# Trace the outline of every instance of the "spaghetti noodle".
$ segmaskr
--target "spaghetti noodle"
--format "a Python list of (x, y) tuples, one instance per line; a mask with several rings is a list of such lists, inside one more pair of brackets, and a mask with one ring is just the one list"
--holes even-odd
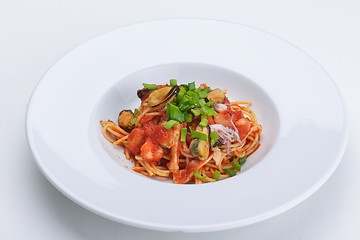
[(106, 139), (114, 145), (123, 147), (125, 157), (134, 163), (133, 170), (146, 176), (155, 177), (170, 178), (176, 184), (213, 182), (233, 176), (240, 171), (248, 156), (255, 152), (260, 147), (260, 135), (263, 127), (258, 123), (254, 112), (249, 109), (251, 102), (230, 102), (226, 95), (226, 90), (212, 89), (205, 84), (196, 87), (194, 82), (186, 84), (177, 85), (177, 81), (173, 79), (167, 85), (143, 84), (144, 88), (138, 90), (137, 94), (141, 101), (139, 108), (134, 111), (124, 110), (120, 112), (117, 123), (110, 120), (106, 121), (100, 121), (102, 128), (102, 133)]

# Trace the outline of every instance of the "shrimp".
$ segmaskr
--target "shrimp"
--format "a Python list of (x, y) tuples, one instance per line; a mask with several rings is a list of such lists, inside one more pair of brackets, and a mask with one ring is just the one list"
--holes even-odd
[(145, 133), (143, 129), (141, 128), (134, 128), (129, 135), (128, 140), (128, 147), (131, 153), (135, 155), (137, 155), (140, 153), (140, 149), (143, 144), (144, 144), (145, 140)]
[(143, 161), (148, 162), (157, 162), (161, 160), (164, 155), (164, 152), (162, 147), (152, 141), (148, 138), (144, 144), (142, 146), (140, 152), (141, 158), (142, 156)]
[(241, 118), (235, 122), (235, 126), (237, 127), (240, 137), (240, 139), (244, 139), (250, 131), (253, 124), (251, 122), (248, 118)]
[(231, 114), (227, 111), (221, 111), (215, 116), (214, 117), (214, 121), (216, 124), (220, 124), (227, 127), (232, 128), (232, 125), (230, 121), (231, 119)]

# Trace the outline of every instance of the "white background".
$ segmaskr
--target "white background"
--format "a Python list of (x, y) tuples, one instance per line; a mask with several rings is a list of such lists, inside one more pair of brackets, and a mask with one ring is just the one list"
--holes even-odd
[[(237, 1), (233, 0), (161, 0), (143, 1), (106, 0), (102, 1), (18, 0), (0, 0), (0, 197), (0, 239), (161, 239), (263, 239), (360, 239), (360, 149), (359, 145), (360, 127), (360, 2), (355, 0), (334, 0), (326, 1), (304, 0), (300, 1), (272, 0)], [(25, 130), (25, 119), (27, 103), (35, 86), (47, 69), (53, 65), (59, 57), (86, 40), (109, 30), (129, 24), (149, 20), (175, 17), (197, 17), (227, 20), (255, 27), (267, 31), (287, 40), (305, 51), (321, 64), (334, 79), (343, 95), (347, 106), (349, 130), (349, 142), (343, 158), (338, 168), (328, 181), (312, 196), (296, 207), (278, 216), (256, 224), (231, 230), (209, 233), (166, 233), (135, 228), (107, 220), (84, 209), (62, 195), (44, 178), (38, 169), (26, 141)]]

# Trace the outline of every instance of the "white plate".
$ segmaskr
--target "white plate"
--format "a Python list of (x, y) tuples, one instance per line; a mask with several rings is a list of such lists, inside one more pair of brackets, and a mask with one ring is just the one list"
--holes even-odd
[[(215, 231), (247, 225), (269, 218), (294, 206), (309, 196), (325, 182), (337, 167), (345, 148), (347, 136), (344, 109), (342, 99), (333, 81), (319, 65), (301, 50), (274, 36), (246, 26), (217, 21), (194, 19), (172, 19), (135, 24), (111, 31), (86, 42), (64, 56), (47, 72), (34, 91), (27, 112), (27, 137), (37, 163), (43, 173), (56, 188), (78, 204), (102, 216), (133, 226), (166, 231)], [(230, 100), (253, 100), (253, 109), (263, 127), (262, 144), (258, 151), (249, 158), (243, 171), (235, 177), (214, 183), (199, 185), (178, 185), (145, 177), (133, 172), (128, 167), (130, 162), (125, 160), (120, 149), (112, 147), (101, 135), (99, 120), (115, 119), (119, 111), (125, 108), (135, 108), (139, 103), (135, 90), (141, 88), (141, 83), (167, 83), (173, 77), (184, 83), (195, 81), (199, 83), (205, 82), (214, 87), (227, 88)]]

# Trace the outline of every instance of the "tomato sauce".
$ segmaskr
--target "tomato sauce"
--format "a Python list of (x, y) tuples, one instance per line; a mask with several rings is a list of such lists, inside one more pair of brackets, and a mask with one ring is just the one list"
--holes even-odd
[(183, 169), (177, 172), (173, 173), (173, 177), (174, 182), (179, 184), (184, 183), (188, 183), (192, 178), (194, 174), (194, 171), (200, 168), (201, 168), (202, 164), (197, 160), (193, 160), (187, 165), (186, 169)]
[(140, 127), (133, 129), (129, 135), (128, 140), (128, 147), (131, 153), (135, 155), (141, 155), (144, 161), (151, 162), (157, 162), (162, 158), (163, 154), (163, 150), (161, 146), (169, 148), (173, 145), (173, 129), (168, 130), (164, 128), (161, 123), (157, 125), (152, 121), (147, 121)]
[(164, 156), (164, 152), (162, 148), (157, 144), (152, 141), (148, 138), (146, 142), (142, 145), (141, 150), (141, 155), (142, 159), (146, 162), (156, 162), (160, 161), (163, 156)]
[(245, 118), (242, 118), (235, 122), (235, 126), (237, 127), (240, 138), (240, 139), (244, 139), (249, 132), (250, 132), (252, 125), (251, 121), (249, 119)]
[(153, 142), (159, 144), (159, 143), (163, 143), (169, 141), (171, 141), (172, 135), (172, 129), (168, 130), (163, 127), (162, 124), (155, 125), (152, 121), (148, 121), (150, 122), (145, 123), (142, 128), (144, 129), (145, 134), (146, 138), (150, 138), (152, 141)]
[(141, 128), (134, 128), (129, 135), (128, 140), (128, 147), (131, 153), (135, 155), (139, 155), (141, 147), (145, 142), (145, 131)]

